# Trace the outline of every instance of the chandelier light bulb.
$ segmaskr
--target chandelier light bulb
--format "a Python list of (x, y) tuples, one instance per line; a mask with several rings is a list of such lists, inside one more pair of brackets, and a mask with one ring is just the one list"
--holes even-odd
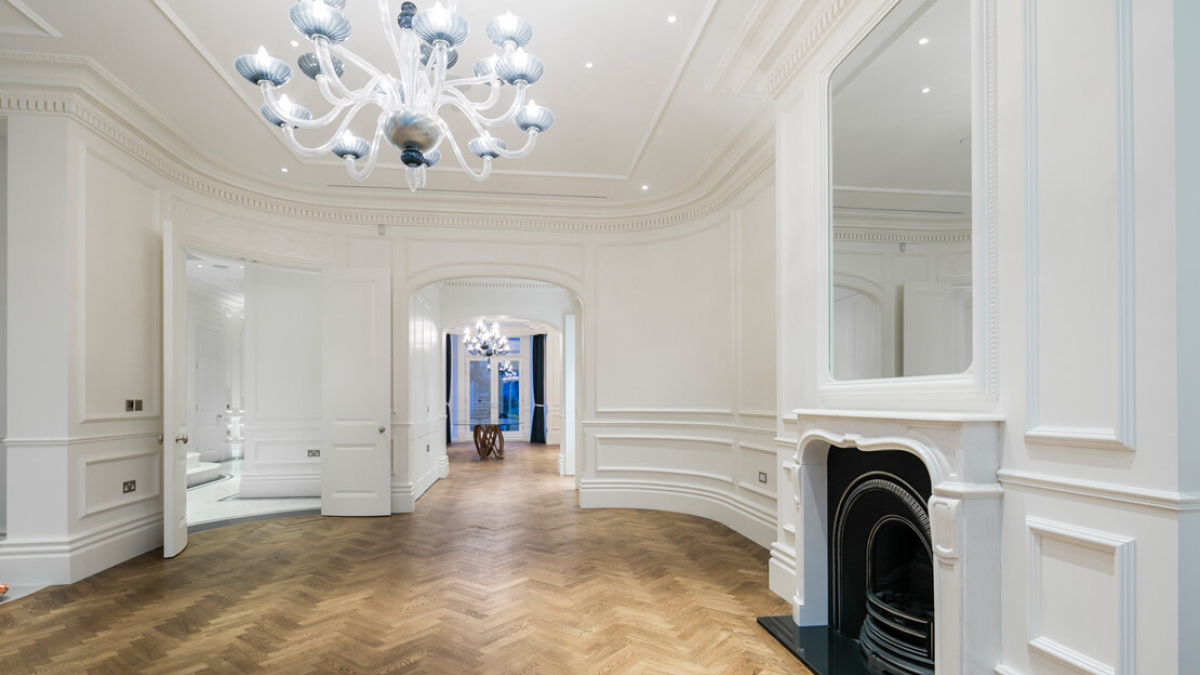
[[(425, 170), (438, 162), (446, 150), (439, 150), (445, 142), (471, 178), (482, 181), (489, 177), (494, 159), (521, 159), (531, 153), (539, 134), (549, 129), (554, 119), (552, 111), (526, 99), (528, 89), (544, 75), (542, 60), (524, 50), (533, 35), (528, 21), (507, 11), (484, 26), (489, 40), (504, 51), (479, 60), (473, 67), (473, 78), (448, 74), (458, 58), (457, 46), (465, 41), (469, 32), (467, 20), (456, 12), (456, 2), (437, 2), (423, 11), (413, 2), (403, 2), (398, 18), (380, 23), (395, 61), (394, 68), (378, 68), (344, 46), (352, 31), (344, 12), (345, 0), (297, 0), (288, 11), (295, 29), (311, 41), (311, 50), (296, 61), (302, 72), (314, 82), (330, 108), (314, 114), (277, 91), (292, 79), (292, 67), (259, 48), (258, 52), (240, 57), (234, 62), (239, 74), (261, 90), (264, 99), (263, 116), (282, 131), (284, 141), (295, 154), (308, 159), (332, 154), (346, 159), (347, 172), (356, 180), (365, 180), (372, 172), (384, 147), (391, 144), (400, 154), (408, 185), (414, 191), (425, 184)], [(370, 142), (347, 131), (358, 114), (377, 120), (373, 138), (387, 138), (388, 144)], [(336, 128), (325, 143), (311, 148), (298, 142), (294, 129)], [(523, 146), (510, 149), (504, 139), (491, 131), (510, 122), (526, 135)], [(461, 116), (479, 134), (466, 143), (467, 154), (451, 130), (465, 127), (447, 118)], [(345, 70), (356, 66), (360, 72), (351, 80), (364, 83), (355, 89), (341, 79)], [(392, 17), (389, 0), (377, 0), (380, 17)], [(473, 156), (483, 160), (481, 170), (473, 169), (468, 162)], [(513, 91), (511, 102), (501, 102), (501, 91)]]

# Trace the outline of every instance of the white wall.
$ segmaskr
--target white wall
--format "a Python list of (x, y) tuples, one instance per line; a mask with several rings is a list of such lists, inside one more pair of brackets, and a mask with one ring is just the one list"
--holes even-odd
[[(781, 358), (781, 406), (864, 416), (863, 435), (889, 416), (972, 413), (1003, 416), (1001, 468), (993, 481), (1003, 487), (999, 575), (974, 578), (979, 585), (998, 584), (1000, 601), (998, 664), (977, 653), (970, 672), (1025, 673), (1094, 672), (1192, 673), (1193, 627), (1174, 618), (1195, 615), (1200, 596), (1179, 578), (1189, 576), (1183, 523), (1197, 502), (1177, 473), (1190, 440), (1180, 437), (1179, 379), (1196, 377), (1177, 361), (1185, 346), (1176, 342), (1177, 260), (1192, 260), (1197, 251), (1182, 252), (1176, 234), (1185, 230), (1173, 195), (1177, 155), (1185, 150), (1176, 132), (1173, 36), (1171, 0), (1116, 3), (1099, 12), (1091, 1), (975, 2), (977, 40), (994, 30), (995, 58), (975, 60), (974, 272), (977, 313), (974, 368), (967, 378), (903, 378), (885, 384), (834, 382), (827, 371), (829, 272), (826, 85), (830, 70), (892, 3), (870, 0), (841, 7), (819, 43), (799, 61), (784, 53), (773, 72), (779, 109), (777, 137), (780, 210), (781, 302), (795, 312), (780, 319)], [(788, 598), (787, 564), (796, 551), (795, 525), (781, 515), (771, 586)], [(1183, 88), (1193, 98), (1198, 85), (1194, 77)]]
[(778, 454), (785, 449), (775, 444), (774, 315), (774, 267), (768, 244), (774, 237), (773, 189), (760, 183), (745, 192), (733, 206), (704, 219), (668, 230), (608, 241), (596, 248), (596, 301), (584, 307), (585, 343), (594, 349), (584, 387), (596, 407), (584, 419), (584, 449), (579, 467), (580, 503), (586, 507), (615, 506), (663, 509), (698, 514), (718, 520), (765, 546), (774, 537)]
[[(718, 519), (766, 546), (775, 528), (777, 459), (774, 351), (774, 193), (769, 169), (756, 164), (744, 191), (716, 192), (699, 208), (678, 206), (681, 217), (630, 216), (629, 227), (597, 228), (585, 218), (540, 229), (515, 226), (511, 214), (470, 227), (362, 226), (368, 212), (316, 204), (245, 193), (234, 184), (217, 186), (157, 146), (139, 144), (154, 125), (130, 124), (110, 110), (123, 134), (98, 143), (82, 117), (32, 114), (23, 119), (19, 153), (33, 158), (23, 168), (21, 189), (32, 197), (9, 207), (20, 225), (8, 257), (26, 294), (10, 287), (10, 319), (21, 318), (22, 331), (9, 330), (9, 351), (23, 356), (20, 370), (9, 374), (9, 420), (22, 420), (17, 436), (20, 471), (46, 478), (21, 487), (20, 502), (39, 505), (37, 518), (10, 523), (10, 541), (0, 545), (5, 564), (32, 549), (7, 547), (14, 540), (60, 551), (71, 547), (79, 455), (92, 440), (67, 422), (84, 388), (71, 378), (80, 371), (70, 354), (86, 354), (99, 380), (88, 383), (97, 398), (152, 383), (147, 410), (128, 431), (152, 451), (137, 458), (139, 492), (106, 510), (122, 528), (82, 542), (113, 563), (146, 549), (125, 532), (160, 538), (159, 498), (143, 504), (140, 486), (160, 474), (157, 343), (147, 347), (144, 339), (159, 332), (159, 222), (171, 220), (181, 246), (253, 263), (309, 270), (353, 266), (390, 267), (393, 281), (393, 511), (412, 510), (444, 453), (438, 445), (425, 454), (422, 437), (439, 438), (443, 427), (441, 329), (448, 299), (418, 292), (435, 282), (473, 277), (530, 279), (564, 288), (572, 302), (546, 318), (557, 327), (568, 309), (577, 319), (580, 501), (586, 506), (620, 505), (681, 511)], [(288, 326), (287, 316), (255, 317), (254, 281), (247, 279), (244, 395), (249, 437), (244, 492), (258, 481), (261, 495), (284, 483), (316, 482), (317, 464), (301, 455), (319, 435), (316, 372), (315, 326)], [(135, 312), (105, 305), (111, 321), (96, 321), (96, 342), (71, 326), (65, 309), (82, 281), (85, 244), (88, 264), (114, 273), (94, 279), (119, 298), (125, 285), (136, 285)], [(280, 282), (277, 301), (258, 303), (263, 310), (313, 319), (318, 311)], [(641, 348), (652, 335), (662, 344), (694, 327), (704, 331), (704, 340), (684, 344), (657, 361)], [(112, 198), (86, 191), (79, 160), (93, 144), (105, 153), (86, 168)], [(83, 200), (97, 210), (91, 239), (71, 226)], [(266, 370), (282, 371), (294, 381), (283, 390), (264, 385)], [(286, 356), (308, 352), (312, 373), (285, 365)], [(110, 374), (103, 359), (110, 356), (133, 372)], [(109, 227), (122, 234), (120, 246), (103, 241)], [(70, 579), (70, 570), (45, 573), (54, 583)], [(138, 239), (147, 218), (154, 236)]]
[(320, 275), (314, 272), (263, 265), (247, 265), (245, 271), (245, 347), (244, 351), (245, 421), (245, 455), (240, 493), (243, 498), (320, 496), (320, 457), (308, 457), (308, 450), (321, 448), (321, 316)]
[[(0, 118), (0, 382), (7, 381), (7, 217), (8, 163), (7, 122), (5, 118)], [(7, 429), (7, 406), (6, 401), (7, 387), (0, 387), (0, 536), (5, 535), (7, 519), (6, 514), (8, 489), (7, 484), (7, 454), (3, 443)]]
[[(233, 458), (235, 448), (226, 435), (230, 416), (240, 409), (241, 354), (243, 347), (243, 300), (189, 277), (187, 299), (189, 360), (193, 365), (188, 371), (188, 400), (189, 452), (201, 452), (200, 462), (219, 462)], [(199, 353), (202, 344), (205, 354)]]
[[(74, 581), (159, 545), (162, 537), (159, 433), (161, 189), (144, 166), (69, 118), (18, 114), (9, 118), (9, 158), (21, 158), (8, 171), (8, 299), (7, 448), (10, 503), (21, 507), (8, 510), (8, 536), (0, 548), (7, 576), (22, 585)], [(125, 399), (142, 399), (143, 411), (125, 412)], [(121, 491), (127, 480), (137, 481), (134, 492)]]

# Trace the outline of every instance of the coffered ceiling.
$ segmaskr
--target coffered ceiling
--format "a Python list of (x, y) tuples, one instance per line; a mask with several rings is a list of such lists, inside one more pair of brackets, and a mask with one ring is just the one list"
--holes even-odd
[[(770, 119), (767, 98), (760, 93), (761, 66), (729, 58), (732, 50), (745, 48), (747, 27), (768, 17), (799, 14), (794, 7), (813, 3), (775, 0), (613, 0), (569, 3), (540, 0), (458, 0), (458, 10), (469, 20), (472, 32), (453, 71), (468, 74), (476, 59), (495, 51), (482, 32), (488, 19), (509, 10), (530, 21), (535, 34), (527, 49), (545, 61), (546, 74), (530, 91), (537, 102), (554, 110), (557, 120), (528, 158), (498, 161), (491, 180), (478, 184), (460, 171), (450, 155), (430, 173), (428, 187), (414, 199), (517, 199), (604, 204), (637, 204), (684, 193), (712, 172), (725, 172), (745, 147), (744, 137), (761, 142), (761, 119)], [(131, 90), (181, 137), (190, 150), (254, 184), (301, 188), (314, 194), (392, 196), (399, 206), (414, 198), (405, 186), (398, 154), (388, 146), (375, 173), (364, 183), (353, 182), (337, 158), (308, 160), (295, 157), (259, 112), (261, 95), (235, 72), (233, 60), (262, 46), (290, 63), (310, 48), (287, 19), (291, 0), (91, 0), (0, 0), (0, 35), (7, 51), (87, 56)], [(385, 70), (396, 70), (382, 32), (376, 0), (348, 0), (345, 12), (355, 29), (345, 46)], [(286, 88), (294, 99), (322, 115), (323, 102), (313, 83), (298, 72)], [(391, 1), (390, 15), (398, 13), (399, 0)], [(511, 143), (522, 140), (514, 128)]]

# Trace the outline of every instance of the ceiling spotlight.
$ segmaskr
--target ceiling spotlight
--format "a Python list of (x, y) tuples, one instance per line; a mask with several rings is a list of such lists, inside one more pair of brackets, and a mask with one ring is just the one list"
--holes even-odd
[(645, 184), (644, 183), (641, 187), (642, 190), (644, 191), (648, 191), (649, 189), (649, 185)]
[(296, 40), (292, 40), (291, 42), (290, 40), (290, 45), (293, 47), (299, 47), (300, 43)]
[(667, 18), (667, 22), (670, 23), (676, 23), (677, 19), (678, 18), (674, 15), (669, 15)]
[(930, 93), (931, 89), (928, 87), (926, 87), (920, 90), (922, 94), (926, 94)]
[(284, 166), (282, 169), (281, 167), (281, 172), (286, 173), (290, 170)]
[(918, 44), (923, 46), (924, 45), (928, 44), (931, 40), (927, 37), (923, 37), (918, 40)]
[(585, 63), (585, 68), (592, 69), (594, 66), (593, 62), (589, 62), (591, 61)]

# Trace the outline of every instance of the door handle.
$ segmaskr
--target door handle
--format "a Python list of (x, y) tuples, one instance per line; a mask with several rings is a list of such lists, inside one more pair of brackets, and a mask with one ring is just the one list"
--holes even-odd
[(378, 430), (380, 434), (384, 434), (386, 432), (386, 428), (383, 424), (378, 427)]
[(185, 433), (179, 435), (175, 437), (175, 442), (181, 442), (185, 445), (187, 444), (189, 439), (187, 434)]

